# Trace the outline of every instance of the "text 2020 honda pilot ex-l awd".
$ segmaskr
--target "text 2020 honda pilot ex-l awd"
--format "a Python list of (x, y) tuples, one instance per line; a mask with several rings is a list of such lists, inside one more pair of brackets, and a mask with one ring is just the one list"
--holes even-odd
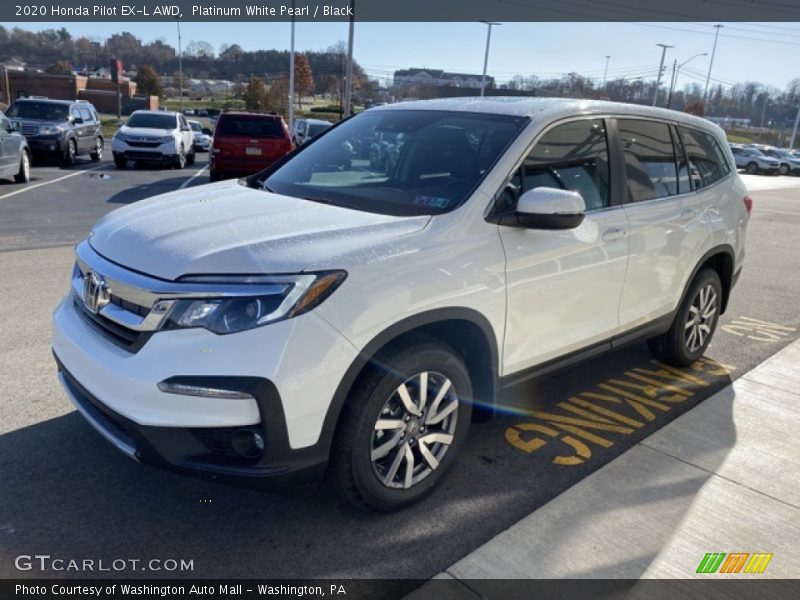
[[(704, 353), (740, 272), (751, 205), (721, 129), (703, 119), (671, 111), (622, 104), (559, 99), (478, 98), (425, 101), (378, 107), (344, 121), (251, 178), (183, 189), (124, 207), (103, 218), (77, 248), (71, 289), (54, 313), (53, 349), (65, 391), (89, 423), (122, 452), (143, 463), (224, 480), (279, 484), (326, 475), (343, 495), (360, 506), (389, 510), (420, 499), (440, 482), (466, 443), (471, 420), (491, 409), (501, 386), (636, 339), (648, 339), (656, 356), (673, 365), (688, 365)], [(391, 138), (396, 159), (377, 169), (368, 156), (372, 141)]]

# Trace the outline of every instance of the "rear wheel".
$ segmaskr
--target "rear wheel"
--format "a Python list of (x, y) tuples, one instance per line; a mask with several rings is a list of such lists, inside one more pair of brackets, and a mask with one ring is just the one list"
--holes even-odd
[(414, 503), (429, 493), (438, 485), (454, 462), (467, 436), (471, 415), (472, 386), (465, 364), (451, 348), (432, 339), (420, 337), (417, 341), (398, 348), (375, 361), (356, 383), (343, 410), (334, 441), (329, 472), (333, 485), (342, 496), (360, 508), (389, 511)]
[(711, 268), (702, 270), (698, 273), (676, 315), (672, 326), (665, 334), (649, 340), (648, 344), (654, 355), (670, 365), (687, 366), (702, 356), (706, 350), (714, 334), (721, 309), (722, 287), (719, 275)]
[(14, 176), (14, 180), (18, 183), (25, 183), (29, 182), (30, 178), (30, 157), (27, 151), (23, 151), (21, 155), (20, 162), (20, 167), (18, 173)]
[(97, 137), (95, 142), (95, 146), (94, 150), (90, 153), (90, 157), (92, 161), (97, 162), (101, 160), (103, 155), (103, 141), (101, 137)]
[(758, 169), (758, 164), (754, 162), (751, 162), (747, 164), (745, 169), (746, 173), (753, 175), (758, 173), (759, 167)]

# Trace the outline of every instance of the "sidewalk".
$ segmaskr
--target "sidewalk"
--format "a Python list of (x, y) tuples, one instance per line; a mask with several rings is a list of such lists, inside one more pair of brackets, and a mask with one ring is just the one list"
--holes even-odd
[[(436, 578), (466, 580), (463, 598), (481, 595), (481, 579), (640, 578), (750, 577), (767, 578), (800, 578), (800, 339), (645, 440), (451, 566)], [(774, 553), (763, 574), (712, 575), (695, 573), (706, 552)]]

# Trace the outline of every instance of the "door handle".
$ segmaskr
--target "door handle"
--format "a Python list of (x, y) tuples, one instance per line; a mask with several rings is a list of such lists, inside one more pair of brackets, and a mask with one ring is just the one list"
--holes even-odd
[(616, 228), (612, 228), (605, 231), (602, 235), (602, 239), (607, 242), (611, 242), (619, 240), (625, 237), (627, 233), (626, 229)]
[(697, 211), (693, 208), (687, 208), (681, 212), (680, 217), (683, 220), (688, 220), (692, 218), (693, 218)]

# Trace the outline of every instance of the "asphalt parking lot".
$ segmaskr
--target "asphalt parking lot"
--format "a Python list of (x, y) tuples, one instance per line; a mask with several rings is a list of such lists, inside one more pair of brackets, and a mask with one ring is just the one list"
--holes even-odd
[[(643, 344), (631, 347), (505, 393), (503, 414), (489, 423), (472, 426), (468, 448), (441, 488), (421, 504), (394, 514), (362, 514), (347, 506), (325, 487), (283, 497), (198, 481), (136, 465), (115, 451), (78, 416), (58, 386), (49, 346), (49, 314), (68, 287), (73, 245), (87, 233), (95, 220), (116, 207), (156, 194), (207, 182), (206, 157), (199, 154), (196, 165), (182, 171), (145, 168), (117, 171), (107, 158), (98, 164), (82, 161), (72, 169), (34, 168), (30, 185), (0, 183), (0, 379), (0, 577), (43, 576), (42, 572), (16, 572), (12, 559), (19, 554), (43, 553), (68, 558), (156, 558), (193, 559), (195, 571), (190, 573), (123, 572), (118, 575), (231, 577), (422, 578), (433, 576), (502, 530), (539, 507), (800, 336), (797, 300), (800, 295), (800, 252), (796, 251), (800, 222), (800, 178), (747, 178), (754, 202), (745, 269), (706, 358), (684, 371), (656, 365)], [(582, 526), (565, 514), (565, 528)]]

